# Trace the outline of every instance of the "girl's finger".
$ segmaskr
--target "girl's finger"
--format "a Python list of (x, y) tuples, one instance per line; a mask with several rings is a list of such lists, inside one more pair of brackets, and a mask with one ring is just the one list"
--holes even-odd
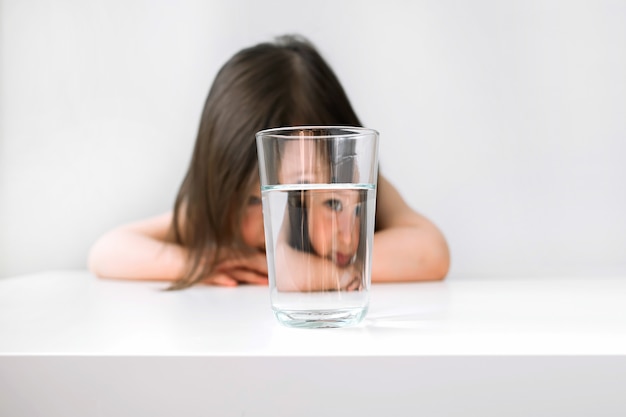
[(256, 270), (263, 274), (267, 276), (268, 272), (268, 270), (267, 257), (265, 253), (260, 253), (255, 256)]
[(240, 267), (253, 271), (261, 275), (267, 276), (268, 272), (266, 255), (258, 253), (250, 256), (241, 260)]
[(204, 282), (211, 285), (223, 286), (230, 287), (234, 287), (238, 286), (238, 281), (235, 279), (224, 273), (220, 272), (211, 275), (211, 276), (203, 281)]
[(227, 271), (236, 270), (249, 271), (258, 275), (267, 277), (267, 269), (262, 269), (255, 266), (249, 263), (233, 263), (228, 265), (221, 265), (219, 268), (220, 271)]
[(358, 276), (353, 279), (353, 281), (348, 285), (347, 290), (350, 291), (355, 291), (360, 289), (361, 287), (361, 278)]
[(233, 269), (224, 273), (228, 273), (230, 277), (236, 279), (238, 282), (243, 283), (261, 285), (268, 285), (268, 280), (267, 276), (249, 270), (243, 269)]
[(262, 276), (267, 277), (268, 271), (266, 257), (267, 256), (259, 254), (260, 255), (255, 255), (245, 258), (234, 258), (225, 260), (220, 263), (217, 269), (223, 272), (225, 271), (238, 270), (247, 270)]

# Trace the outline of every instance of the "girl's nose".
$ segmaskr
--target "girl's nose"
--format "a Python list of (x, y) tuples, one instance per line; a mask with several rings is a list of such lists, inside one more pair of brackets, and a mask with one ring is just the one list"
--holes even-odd
[(337, 219), (337, 231), (338, 237), (341, 243), (348, 244), (352, 242), (356, 225), (356, 216), (350, 211), (346, 210), (338, 214)]

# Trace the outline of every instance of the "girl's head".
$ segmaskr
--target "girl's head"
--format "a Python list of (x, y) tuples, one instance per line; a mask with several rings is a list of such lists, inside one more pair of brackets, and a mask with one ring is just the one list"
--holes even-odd
[(361, 192), (354, 190), (309, 190), (307, 191), (293, 191), (289, 197), (288, 204), (290, 228), (289, 245), (296, 249), (329, 259), (342, 268), (354, 262), (364, 249), (361, 236), (365, 234), (365, 195)]
[[(288, 243), (293, 248), (329, 259), (339, 266), (344, 267), (352, 263), (363, 250), (361, 236), (366, 225), (362, 213), (366, 196), (363, 192), (351, 189), (328, 190), (313, 189), (305, 191), (289, 191), (287, 205), (289, 222)], [(280, 160), (273, 162), (279, 166), (276, 181), (285, 184), (300, 184), (353, 183), (358, 177), (358, 171), (354, 161), (355, 142), (347, 139), (339, 142), (328, 142), (317, 137), (333, 134), (332, 129), (315, 128), (311, 129), (294, 130), (289, 132), (293, 139), (288, 139), (279, 143), (277, 151)]]
[[(175, 240), (189, 249), (191, 258), (190, 267), (185, 277), (174, 284), (173, 288), (185, 288), (206, 277), (215, 265), (220, 249), (229, 248), (239, 251), (264, 250), (264, 240), (260, 201), (258, 197), (258, 174), (255, 133), (266, 128), (294, 125), (361, 125), (342, 87), (334, 73), (314, 47), (302, 37), (284, 36), (271, 43), (264, 43), (244, 49), (233, 56), (218, 72), (205, 103), (190, 165), (179, 191), (174, 208), (173, 235)], [(257, 227), (246, 227), (242, 234), (242, 224)]]

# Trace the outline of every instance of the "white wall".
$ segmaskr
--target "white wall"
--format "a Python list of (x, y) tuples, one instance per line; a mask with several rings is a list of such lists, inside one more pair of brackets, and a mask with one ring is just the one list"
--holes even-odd
[(114, 0), (86, 1), (0, 0), (0, 277), (55, 268), (84, 268), (88, 246), (103, 232), (120, 223), (170, 209), (190, 155), (203, 101), (217, 69), (238, 49), (289, 31), (309, 36), (335, 68), (365, 125), (381, 131), (381, 167), (413, 206), (436, 222), (448, 237), (453, 256), (452, 278), (479, 275), (521, 276), (626, 273), (626, 3), (622, 1), (397, 1), (386, 1), (198, 0), (170, 1)]

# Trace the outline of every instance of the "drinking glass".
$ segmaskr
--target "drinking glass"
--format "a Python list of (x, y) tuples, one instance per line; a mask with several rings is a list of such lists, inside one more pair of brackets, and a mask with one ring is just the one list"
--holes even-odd
[(311, 328), (348, 326), (360, 322), (367, 313), (371, 280), (371, 267), (375, 212), (378, 163), (378, 132), (368, 128), (336, 126), (303, 126), (268, 129), (256, 133), (268, 265), (271, 306), (278, 321), (287, 326)]

